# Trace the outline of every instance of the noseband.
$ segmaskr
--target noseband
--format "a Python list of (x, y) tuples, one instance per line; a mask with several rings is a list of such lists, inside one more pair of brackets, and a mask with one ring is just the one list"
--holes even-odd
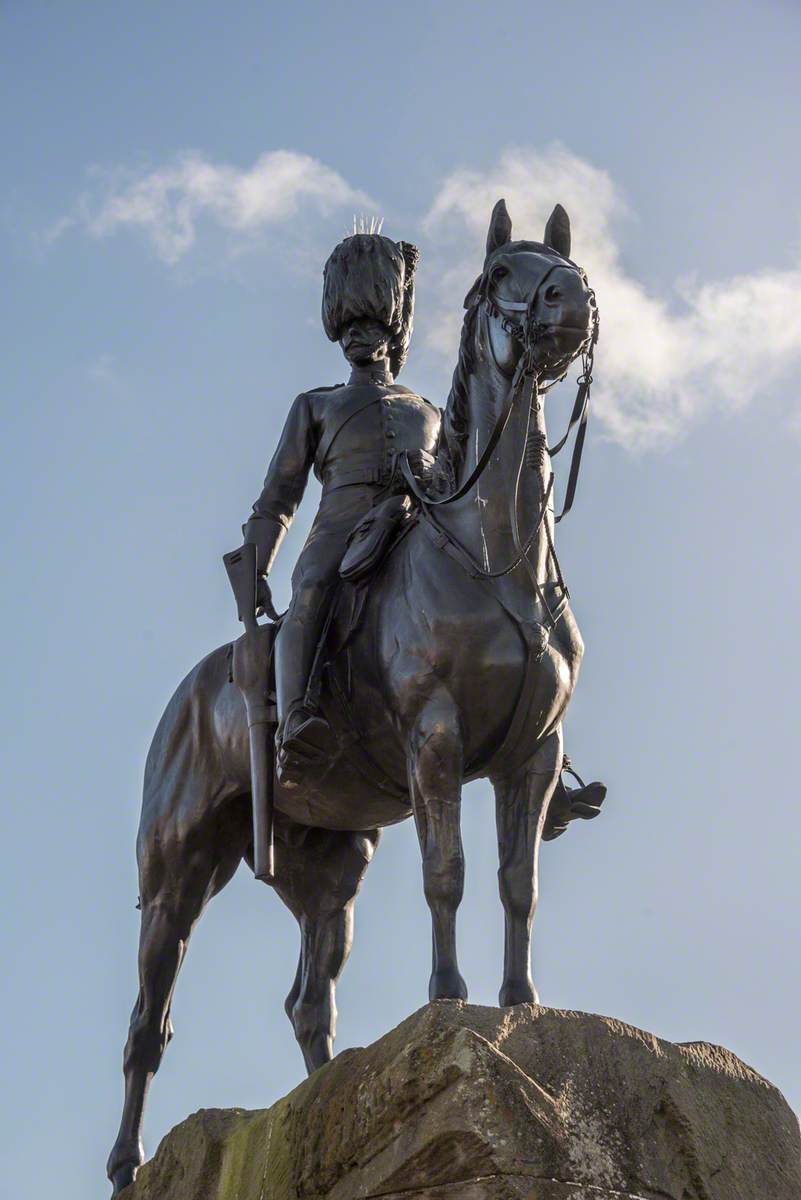
[[(546, 270), (528, 301), (517, 302), (501, 296), (491, 297), (486, 285), (479, 290), (478, 301), (483, 303), (487, 314), (498, 319), (504, 332), (522, 344), (524, 350), (535, 343), (552, 328), (546, 323), (535, 321), (533, 315), (537, 299), (552, 273), (558, 269), (568, 269), (579, 276), (585, 286), (593, 307), (593, 326), (589, 336), (593, 344), (597, 341), (598, 314), (594, 290), (590, 288), (586, 273), (568, 259), (554, 263)], [(539, 391), (543, 394), (566, 376), (572, 357), (567, 364), (564, 372)], [(509, 318), (509, 312), (526, 314), (522, 320), (516, 321)]]

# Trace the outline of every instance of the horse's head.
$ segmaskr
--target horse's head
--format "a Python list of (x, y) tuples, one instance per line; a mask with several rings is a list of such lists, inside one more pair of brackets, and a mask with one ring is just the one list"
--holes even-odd
[(583, 271), (569, 257), (571, 240), (569, 219), (564, 209), (558, 204), (547, 222), (543, 242), (511, 241), (512, 226), (504, 200), (499, 200), (492, 213), (487, 240), (487, 251), (482, 273), (464, 301), (468, 309), (484, 308), (484, 333), (491, 355), (504, 375), (513, 376), (523, 353), (529, 353), (531, 364), (540, 380), (552, 380), (562, 376), (571, 362), (582, 352), (586, 352), (597, 335), (598, 315), (594, 294)]

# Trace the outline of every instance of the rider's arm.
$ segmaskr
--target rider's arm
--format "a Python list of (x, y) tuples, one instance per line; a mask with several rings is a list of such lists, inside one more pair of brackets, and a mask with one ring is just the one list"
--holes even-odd
[(293, 402), (278, 445), (269, 466), (261, 494), (253, 506), (253, 513), (243, 528), (244, 540), (257, 546), (257, 566), (260, 574), (266, 574), (269, 570), (287, 530), (302, 499), (315, 454), (315, 438), (309, 397), (305, 392)]
[(409, 461), (414, 475), (424, 486), (430, 495), (437, 496), (446, 495), (455, 490), (456, 483), (463, 458), (463, 441), (458, 438), (452, 424), (451, 414), (447, 410), (438, 410), (441, 420), (437, 441), (432, 454), (422, 450), (409, 452)]
[(436, 462), (432, 477), (432, 489), (446, 494), (455, 490), (462, 471), (467, 445), (467, 425), (465, 406), (455, 399), (453, 390), (442, 415), (439, 438), (435, 453)]

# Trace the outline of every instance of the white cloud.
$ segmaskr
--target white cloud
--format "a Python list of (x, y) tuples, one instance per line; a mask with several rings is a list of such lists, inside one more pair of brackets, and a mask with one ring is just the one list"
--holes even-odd
[[(442, 183), (422, 224), (431, 235), (420, 291), (418, 327), (426, 344), (450, 365), (455, 361), (462, 315), (460, 300), (477, 273), (489, 215), (497, 198), (506, 197), (516, 236), (538, 238), (556, 200), (570, 213), (574, 236), (573, 257), (586, 269), (599, 301), (601, 328), (593, 396), (595, 413), (608, 435), (632, 450), (672, 442), (694, 422), (715, 411), (733, 411), (751, 404), (801, 359), (801, 265), (759, 271), (719, 281), (678, 280), (668, 295), (656, 294), (628, 272), (621, 261), (617, 229), (628, 211), (621, 192), (609, 174), (556, 145), (543, 151), (508, 149), (489, 170), (455, 170)], [(377, 209), (371, 198), (331, 168), (304, 154), (283, 150), (263, 153), (249, 169), (213, 163), (195, 152), (148, 172), (94, 171), (97, 189), (45, 236), (50, 242), (77, 225), (99, 239), (123, 230), (136, 230), (148, 239), (163, 262), (174, 264), (194, 247), (201, 221), (232, 234), (237, 249), (247, 248), (249, 236), (309, 209), (321, 215)], [(312, 227), (305, 219), (294, 253), (299, 255)], [(436, 280), (433, 295), (425, 295), (424, 278)]]
[(475, 239), (483, 239), (494, 202), (504, 195), (513, 223), (513, 236), (539, 238), (555, 201), (562, 203), (570, 214), (573, 231), (573, 258), (584, 267), (597, 294), (601, 319), (601, 340), (596, 358), (594, 408), (612, 438), (633, 449), (673, 441), (695, 420), (714, 410), (733, 410), (748, 405), (801, 359), (801, 266), (737, 276), (718, 282), (678, 281), (670, 298), (656, 296), (623, 269), (614, 223), (627, 212), (622, 196), (609, 175), (557, 146), (540, 153), (510, 149), (488, 171), (463, 170), (452, 173), (440, 187), (425, 222), (430, 231), (449, 232), (449, 255), (459, 252), (459, 265), (439, 272), (439, 305), (427, 332), (429, 346), (455, 361), (461, 315), (457, 300), (478, 272)]
[[(228, 165), (212, 163), (195, 153), (184, 154), (171, 164), (134, 177), (129, 172), (97, 170), (93, 173), (104, 181), (107, 193), (100, 203), (85, 198), (81, 206), (82, 222), (93, 236), (105, 237), (125, 228), (139, 230), (149, 239), (159, 257), (173, 265), (194, 246), (199, 221), (204, 217), (237, 234), (249, 234), (293, 216), (305, 201), (325, 215), (339, 208), (372, 208), (372, 200), (361, 190), (351, 187), (340, 174), (309, 156), (292, 151), (280, 150), (262, 154), (250, 168), (241, 169)], [(59, 224), (58, 234), (72, 221), (68, 217)]]
[(91, 382), (104, 389), (116, 388), (120, 381), (112, 355), (107, 352), (99, 353), (86, 367), (86, 373)]

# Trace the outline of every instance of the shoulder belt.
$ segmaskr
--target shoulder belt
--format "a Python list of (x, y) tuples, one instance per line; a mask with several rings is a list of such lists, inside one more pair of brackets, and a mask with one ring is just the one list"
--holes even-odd
[(356, 393), (349, 403), (345, 404), (338, 424), (330, 428), (320, 441), (315, 458), (316, 471), (321, 475), (332, 446), (335, 440), (346, 424), (357, 415), (378, 402), (381, 396), (373, 395), (368, 400)]

